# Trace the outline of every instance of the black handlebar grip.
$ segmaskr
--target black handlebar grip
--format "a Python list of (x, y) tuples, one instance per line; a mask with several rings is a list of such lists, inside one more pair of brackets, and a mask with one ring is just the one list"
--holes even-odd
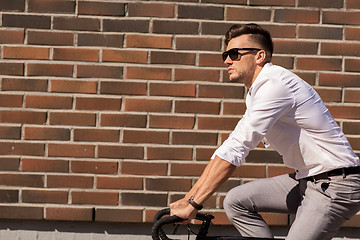
[(170, 213), (170, 209), (169, 208), (161, 210), (155, 215), (154, 220), (154, 224), (152, 228), (152, 239), (155, 240), (173, 240), (169, 238), (168, 238), (165, 233), (162, 229), (161, 227), (164, 225), (174, 223), (183, 221), (183, 219), (177, 216), (171, 216), (163, 218), (161, 218), (162, 216), (171, 214)]

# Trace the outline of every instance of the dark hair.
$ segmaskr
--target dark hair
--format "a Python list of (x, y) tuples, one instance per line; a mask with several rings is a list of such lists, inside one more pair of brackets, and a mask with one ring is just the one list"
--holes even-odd
[(269, 32), (258, 25), (253, 23), (249, 24), (236, 24), (232, 26), (231, 27), (226, 33), (225, 36), (225, 43), (227, 46), (231, 39), (235, 38), (241, 35), (250, 34), (252, 39), (261, 45), (264, 50), (269, 53), (270, 56), (269, 60), (271, 59), (273, 52), (273, 44), (271, 36)]

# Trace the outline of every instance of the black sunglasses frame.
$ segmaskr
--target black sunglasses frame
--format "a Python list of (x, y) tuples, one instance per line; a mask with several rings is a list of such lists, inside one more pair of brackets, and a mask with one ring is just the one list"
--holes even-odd
[(255, 48), (233, 48), (229, 50), (222, 53), (222, 56), (224, 63), (228, 56), (229, 56), (232, 61), (240, 60), (242, 56), (247, 54), (250, 52), (244, 53), (242, 53), (242, 54), (237, 51), (241, 50), (254, 51), (259, 51), (263, 49)]

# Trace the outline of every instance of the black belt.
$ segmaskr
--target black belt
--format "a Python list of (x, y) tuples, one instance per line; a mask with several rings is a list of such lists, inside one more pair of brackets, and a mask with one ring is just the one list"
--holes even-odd
[(327, 179), (332, 176), (336, 176), (343, 175), (344, 177), (348, 175), (355, 174), (359, 174), (360, 172), (360, 166), (356, 166), (358, 167), (353, 167), (336, 169), (326, 172), (313, 176), (312, 176), (305, 178), (307, 180), (314, 181), (322, 179)]

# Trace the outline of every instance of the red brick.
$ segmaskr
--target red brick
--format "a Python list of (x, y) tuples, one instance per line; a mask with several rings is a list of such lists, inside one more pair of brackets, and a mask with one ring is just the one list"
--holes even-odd
[(226, 66), (223, 61), (220, 54), (216, 54), (210, 53), (212, 54), (205, 53), (201, 53), (199, 57), (199, 66), (204, 67), (218, 67), (225, 68)]
[(75, 80), (77, 81), (67, 80), (50, 80), (51, 92), (72, 93), (96, 93), (97, 91), (97, 82), (88, 80), (86, 81), (81, 81)]
[(143, 114), (109, 114), (103, 113), (101, 114), (100, 125), (103, 126), (107, 126), (128, 127), (142, 127), (142, 128), (146, 127), (147, 120), (147, 116)]
[(3, 171), (18, 171), (20, 168), (20, 158), (14, 157), (0, 157), (0, 170)]
[(76, 100), (76, 109), (79, 110), (112, 110), (117, 111), (121, 109), (121, 99), (116, 98), (112, 98), (92, 97), (77, 97)]
[(63, 173), (69, 172), (69, 161), (65, 160), (50, 159), (34, 158), (22, 158), (21, 163), (21, 167), (22, 171), (29, 172), (65, 172)]
[(168, 144), (169, 142), (169, 132), (167, 131), (157, 131), (147, 130), (143, 131), (139, 130), (124, 130), (123, 133), (123, 142), (126, 143), (149, 143), (164, 144)]
[(176, 49), (183, 50), (196, 50), (196, 51), (200, 50), (215, 51), (220, 51), (221, 49), (222, 38), (198, 37), (178, 37), (174, 40), (176, 40)]
[(119, 194), (115, 192), (96, 192), (90, 191), (92, 192), (86, 191), (72, 191), (71, 194), (72, 204), (81, 204), (102, 205), (117, 205), (119, 202)]
[(66, 175), (48, 175), (47, 178), (47, 187), (50, 188), (93, 188), (94, 177), (86, 176)]
[(147, 63), (148, 54), (147, 51), (131, 50), (108, 50), (104, 49), (103, 52), (102, 57), (102, 61), (105, 62), (111, 62), (130, 63)]
[(0, 43), (3, 44), (22, 44), (24, 41), (24, 30), (17, 30), (5, 29), (1, 29), (0, 32)]
[(360, 103), (360, 91), (357, 89), (345, 89), (344, 92), (344, 100), (345, 102), (349, 102)]
[(122, 47), (123, 45), (124, 40), (124, 36), (123, 34), (119, 34), (95, 33), (78, 33), (78, 46), (96, 46), (117, 47)]
[(92, 113), (71, 112), (51, 112), (50, 115), (50, 124), (53, 125), (68, 125), (87, 126), (95, 126), (96, 119), (96, 115)]
[(348, 25), (346, 24), (353, 25), (359, 25), (360, 23), (360, 12), (340, 11), (323, 11), (322, 14), (322, 23), (325, 24), (333, 24)]
[(173, 144), (178, 144), (197, 145), (216, 145), (217, 143), (217, 135), (216, 133), (204, 132), (173, 132), (172, 143)]
[(52, 140), (69, 141), (70, 139), (70, 129), (62, 128), (42, 127), (34, 127), (26, 126), (24, 129), (24, 139), (29, 140)]
[(23, 0), (14, 0), (10, 2), (6, 1), (4, 1), (0, 3), (0, 10), (7, 10), (24, 11), (25, 9), (25, 1)]
[(212, 114), (216, 114), (216, 115), (220, 113), (220, 104), (219, 102), (203, 101), (197, 100), (199, 101), (191, 100), (193, 101), (185, 100), (175, 100), (175, 112), (178, 113), (195, 113)]
[(175, 8), (174, 4), (170, 4), (152, 3), (131, 3), (131, 1), (128, 5), (128, 12), (130, 17), (155, 17), (172, 18), (174, 17), (175, 9)]
[(153, 33), (164, 34), (198, 34), (199, 23), (190, 21), (179, 21), (159, 20), (154, 20), (153, 23)]
[(343, 122), (343, 130), (345, 134), (360, 134), (360, 122)]
[(104, 19), (103, 22), (103, 31), (110, 32), (129, 32), (144, 33), (148, 33), (149, 31), (149, 26), (150, 24), (148, 19), (144, 20), (140, 19), (132, 20), (124, 19), (114, 19), (116, 20), (110, 19)]
[(240, 102), (236, 101), (238, 102), (223, 102), (223, 114), (236, 115), (243, 115), (245, 112), (246, 111), (246, 107), (245, 102)]
[(216, 149), (216, 147), (212, 148), (197, 148), (195, 154), (195, 159), (198, 161), (209, 161), (213, 154)]
[(4, 186), (10, 186), (29, 187), (44, 187), (44, 176), (42, 175), (28, 174), (0, 174), (0, 184)]
[(358, 80), (358, 75), (343, 73), (319, 73), (319, 85), (328, 86), (347, 87), (360, 87), (360, 83)]
[(4, 46), (3, 49), (3, 58), (6, 59), (40, 59), (44, 60), (45, 59), (49, 59), (49, 48), (41, 47), (22, 47)]
[(75, 129), (74, 132), (74, 141), (78, 141), (97, 142), (119, 142), (120, 131), (119, 130), (97, 129)]
[(19, 191), (17, 190), (0, 190), (0, 202), (3, 203), (17, 203), (19, 200)]
[(152, 162), (136, 161), (122, 161), (121, 164), (121, 174), (138, 175), (147, 175), (166, 176), (167, 174), (168, 164), (166, 163), (156, 163)]
[(342, 100), (342, 93), (341, 89), (329, 89), (319, 88), (315, 88), (315, 89), (318, 93), (324, 102), (341, 102)]
[(14, 75), (23, 76), (24, 74), (24, 64), (22, 63), (17, 63), (5, 62), (1, 62), (0, 65), (0, 74), (3, 75)]
[(149, 127), (152, 128), (163, 128), (184, 129), (190, 129), (194, 128), (195, 122), (195, 117), (182, 116), (154, 115), (150, 115), (149, 122)]
[(91, 145), (81, 144), (58, 144), (52, 143), (48, 145), (48, 155), (50, 156), (63, 157), (82, 157), (86, 158), (86, 157), (90, 158), (95, 156), (95, 146)]
[(360, 150), (360, 138), (354, 137), (348, 137), (349, 142), (353, 149), (356, 150)]
[(178, 18), (199, 19), (224, 20), (224, 9), (223, 7), (213, 6), (204, 6), (184, 5), (178, 5)]
[(184, 84), (164, 83), (150, 83), (149, 90), (150, 88), (150, 95), (153, 96), (170, 96), (189, 97), (195, 97), (196, 92), (196, 88), (195, 84)]
[(10, 94), (1, 94), (0, 97), (0, 106), (3, 107), (22, 107), (23, 103), (23, 97), (22, 95)]
[(71, 172), (78, 173), (83, 173), (104, 174), (116, 174), (118, 171), (118, 164), (117, 162), (107, 161), (71, 161)]
[(258, 164), (257, 165), (251, 164), (245, 164), (240, 167), (236, 168), (236, 169), (233, 174), (232, 177), (241, 178), (265, 178), (266, 176), (266, 165)]
[(193, 151), (192, 148), (178, 147), (147, 147), (147, 159), (152, 160), (191, 160)]
[(342, 40), (342, 39), (343, 33), (342, 35), (343, 29), (341, 28), (327, 27), (307, 26), (299, 26), (299, 37), (301, 38), (320, 39), (331, 39)]
[(18, 141), (21, 137), (21, 129), (20, 127), (6, 126), (0, 126), (0, 139), (18, 139)]
[(126, 78), (129, 79), (137, 79), (156, 80), (171, 80), (171, 70), (170, 68), (166, 68), (146, 67), (126, 67)]
[(219, 118), (220, 117), (197, 117), (198, 121), (198, 129), (205, 129), (228, 130), (233, 130), (238, 122), (239, 120), (239, 118), (238, 117), (232, 118), (227, 118), (223, 117)]
[(244, 95), (245, 89), (243, 86), (239, 86), (227, 85), (221, 84), (223, 85), (200, 85), (198, 91), (198, 95), (199, 97), (216, 98), (231, 98), (240, 99), (244, 98)]
[(90, 31), (99, 31), (100, 29), (100, 20), (95, 18), (74, 17), (56, 17), (56, 15), (53, 19), (53, 27), (54, 29), (67, 30)]
[(195, 69), (181, 68), (177, 68), (176, 67), (175, 72), (174, 80), (179, 81), (204, 81), (215, 82), (219, 82), (220, 75), (220, 71), (219, 70), (205, 69)]
[(8, 206), (2, 205), (4, 206), (0, 206), (0, 218), (3, 219), (7, 219), (26, 220), (42, 220), (43, 218), (43, 209), (42, 207), (38, 207), (18, 206), (14, 206), (12, 205)]
[(319, 23), (320, 19), (320, 14), (319, 10), (315, 10), (309, 9), (310, 10), (298, 9), (275, 9), (275, 13), (274, 20), (275, 22), (296, 23)]
[(350, 106), (338, 105), (334, 105), (332, 106), (327, 106), (334, 118), (340, 118), (355, 119), (359, 119), (360, 113), (360, 107), (356, 106)]
[(309, 0), (300, 0), (299, 2), (299, 6), (302, 7), (320, 8), (343, 8), (344, 2), (343, 0), (334, 0), (330, 2), (326, 1), (316, 1), (316, 2)]
[(95, 217), (95, 221), (104, 222), (122, 222), (129, 223), (133, 222), (137, 223), (142, 222), (142, 210), (128, 209), (110, 209), (96, 208)]
[(195, 53), (172, 52), (160, 52), (152, 51), (150, 55), (150, 63), (153, 64), (170, 64), (189, 65), (195, 65), (196, 55)]
[(44, 190), (23, 190), (22, 193), (22, 202), (27, 203), (48, 203), (67, 204), (68, 200), (68, 191), (64, 191)]
[(252, 150), (254, 151), (250, 151), (249, 155), (246, 157), (246, 161), (249, 163), (283, 163), (282, 157), (276, 151), (270, 150)]
[(207, 164), (201, 163), (173, 163), (171, 164), (170, 175), (173, 176), (194, 176), (198, 177), (201, 175), (205, 168)]
[(342, 61), (341, 59), (333, 58), (326, 58), (306, 57), (298, 57), (296, 63), (296, 67), (297, 69), (310, 70), (317, 70), (336, 71), (340, 71), (342, 67)]
[(73, 75), (73, 65), (61, 64), (57, 64), (37, 63), (27, 63), (27, 75), (30, 76), (51, 76), (68, 77), (72, 77)]
[(45, 209), (46, 213), (45, 218), (46, 220), (67, 221), (92, 221), (93, 217), (93, 208), (89, 208), (71, 207), (46, 207)]
[(41, 12), (48, 13), (46, 12), (55, 13), (75, 13), (75, 4), (74, 0), (49, 0), (45, 1), (41, 0), (29, 0), (28, 5), (28, 11), (31, 12)]
[(118, 158), (127, 159), (143, 159), (144, 155), (144, 149), (143, 147), (135, 146), (121, 146), (113, 145), (115, 146), (107, 145), (99, 145), (98, 148), (98, 157), (101, 158), (109, 158), (120, 159)]
[(54, 109), (71, 109), (72, 107), (72, 97), (62, 96), (53, 96), (33, 95), (26, 95), (25, 98), (25, 106), (28, 108), (33, 108)]
[(276, 40), (275, 39), (274, 44), (275, 53), (294, 54), (302, 54), (313, 55), (317, 54), (318, 48), (318, 43), (316, 42), (295, 41), (293, 40)]
[(271, 10), (266, 9), (246, 8), (241, 8), (229, 7), (227, 8), (226, 9), (226, 15), (225, 19), (231, 21), (270, 21), (271, 17)]
[(145, 207), (149, 206), (154, 207), (163, 207), (167, 206), (167, 194), (144, 193), (128, 193), (124, 192), (122, 193), (121, 194), (121, 204), (124, 206), (138, 206)]
[(127, 95), (146, 95), (147, 91), (147, 83), (145, 82), (129, 82), (131, 81), (124, 82), (120, 82), (118, 81), (112, 82), (105, 81), (100, 83), (100, 93), (102, 94), (106, 94)]
[(251, 5), (268, 6), (289, 6), (294, 7), (295, 5), (295, 0), (250, 0), (249, 4)]
[(34, 30), (30, 30), (30, 28), (27, 32), (27, 40), (28, 44), (44, 45), (65, 46), (70, 46), (74, 45), (74, 33), (66, 32), (53, 32)]
[(102, 177), (98, 176), (97, 178), (96, 185), (97, 183), (96, 188), (99, 189), (107, 189), (126, 190), (142, 190), (143, 188), (143, 178), (135, 177)]
[(345, 40), (360, 40), (360, 29), (355, 27), (345, 27)]
[(359, 72), (359, 67), (358, 67), (360, 63), (360, 60), (358, 59), (345, 59), (345, 71), (354, 72)]
[(125, 111), (129, 111), (148, 112), (170, 112), (171, 110), (171, 102), (170, 100), (150, 99), (134, 99), (126, 98), (125, 101)]
[(143, 35), (139, 34), (127, 34), (126, 37), (126, 47), (131, 48), (151, 48), (166, 49), (170, 49), (172, 46), (172, 37), (170, 36)]
[(109, 2), (99, 2), (101, 1), (95, 2), (79, 1), (78, 4), (78, 10), (79, 14), (90, 15), (94, 15), (115, 16), (124, 16), (125, 14), (125, 4), (123, 3)]
[(151, 178), (146, 178), (145, 181), (145, 186), (146, 190), (153, 191), (187, 191), (191, 189), (192, 179), (184, 179), (164, 178), (155, 178), (157, 179)]
[(123, 69), (124, 68), (116, 66), (96, 65), (77, 65), (77, 77), (82, 78), (109, 78), (122, 79)]
[(24, 14), (7, 14), (3, 13), (2, 16), (2, 26), (5, 27), (10, 27), (27, 28), (46, 29), (50, 29), (51, 27), (51, 17), (49, 16), (28, 15)]
[(45, 124), (46, 122), (46, 114), (45, 112), (31, 111), (1, 111), (0, 114), (0, 119), (2, 123), (8, 123), (37, 124)]
[(352, 56), (360, 56), (360, 44), (358, 43), (321, 43), (321, 54), (324, 55), (333, 55)]
[(94, 49), (76, 48), (56, 48), (54, 49), (53, 50), (53, 59), (55, 60), (76, 61), (87, 61), (98, 62), (99, 60), (99, 50)]
[(360, 8), (359, 4), (357, 0), (346, 0), (346, 8), (349, 9), (360, 9)]
[(47, 80), (41, 79), (28, 79), (6, 78), (2, 78), (2, 83), (1, 87), (3, 91), (35, 91), (46, 92), (48, 84), (47, 85)]

